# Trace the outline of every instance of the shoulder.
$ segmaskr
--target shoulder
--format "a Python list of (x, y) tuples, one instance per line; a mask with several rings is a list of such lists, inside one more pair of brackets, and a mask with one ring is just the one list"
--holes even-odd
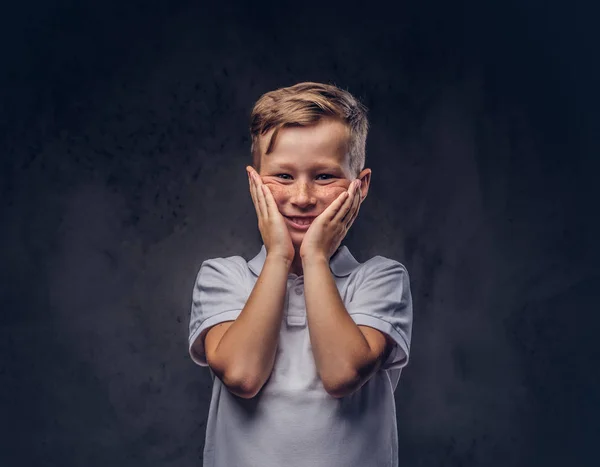
[(364, 278), (375, 275), (380, 277), (384, 277), (388, 275), (395, 276), (402, 276), (408, 278), (408, 270), (402, 263), (396, 260), (379, 255), (377, 255), (362, 263), (357, 269), (360, 275)]
[(241, 256), (231, 256), (227, 257), (217, 257), (204, 260), (201, 266), (201, 268), (205, 266), (212, 267), (216, 267), (238, 269), (248, 268), (246, 260)]
[(231, 280), (239, 283), (243, 283), (250, 279), (250, 272), (247, 261), (241, 256), (231, 256), (227, 257), (217, 257), (204, 260), (201, 265), (197, 275), (197, 281), (203, 280), (204, 281), (214, 279), (216, 280), (223, 279)]
[(350, 276), (346, 286), (351, 290), (358, 291), (365, 297), (378, 297), (402, 295), (410, 290), (410, 281), (406, 267), (398, 261), (378, 255), (371, 258), (358, 266)]

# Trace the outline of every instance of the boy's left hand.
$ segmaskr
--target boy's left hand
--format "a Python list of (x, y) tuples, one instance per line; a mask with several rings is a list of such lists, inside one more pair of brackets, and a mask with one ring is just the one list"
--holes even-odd
[[(301, 258), (321, 256), (328, 260), (331, 256), (338, 248), (357, 216), (361, 202), (360, 181), (354, 180), (351, 184), (348, 190), (342, 193), (318, 216), (314, 220), (305, 234), (299, 251)], [(349, 194), (344, 199), (344, 193)]]

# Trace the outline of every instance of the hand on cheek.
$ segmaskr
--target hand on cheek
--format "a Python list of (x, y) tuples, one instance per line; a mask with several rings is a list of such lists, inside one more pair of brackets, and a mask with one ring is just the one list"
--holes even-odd
[(249, 182), (250, 192), (257, 216), (259, 229), (268, 255), (274, 255), (283, 257), (291, 262), (295, 254), (295, 250), (284, 218), (281, 213), (272, 193), (270, 192), (269, 187), (262, 183), (262, 179), (251, 167), (247, 168)]
[(320, 256), (328, 260), (338, 247), (356, 218), (360, 207), (361, 199), (360, 184), (355, 181), (350, 186), (348, 190), (343, 192), (314, 220), (304, 236), (300, 250), (300, 254), (303, 259), (310, 257)]

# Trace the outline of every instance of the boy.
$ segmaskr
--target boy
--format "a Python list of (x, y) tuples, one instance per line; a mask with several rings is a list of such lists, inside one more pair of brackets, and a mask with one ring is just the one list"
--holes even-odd
[(253, 167), (248, 166), (249, 187), (263, 241), (260, 253), (248, 262), (240, 256), (210, 259), (201, 264), (193, 292), (189, 342), (190, 356), (198, 365), (210, 367), (214, 382), (208, 418), (204, 454), (204, 467), (369, 467), (398, 466), (398, 445), (394, 393), (401, 371), (408, 361), (412, 326), (412, 301), (407, 270), (399, 262), (379, 256), (360, 264), (341, 242), (355, 219), (369, 188), (371, 169), (364, 169), (367, 128), (366, 110), (351, 94), (334, 86), (308, 82), (266, 93), (256, 102), (251, 117)]

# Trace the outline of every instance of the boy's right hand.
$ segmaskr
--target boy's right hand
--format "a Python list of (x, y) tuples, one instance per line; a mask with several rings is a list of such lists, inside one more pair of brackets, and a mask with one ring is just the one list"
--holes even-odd
[(266, 249), (268, 254), (280, 255), (291, 263), (295, 255), (295, 250), (289, 232), (287, 224), (282, 214), (280, 213), (274, 198), (268, 187), (262, 183), (260, 175), (251, 167), (247, 165), (246, 169), (248, 173), (251, 197), (255, 208), (258, 219), (258, 226)]

